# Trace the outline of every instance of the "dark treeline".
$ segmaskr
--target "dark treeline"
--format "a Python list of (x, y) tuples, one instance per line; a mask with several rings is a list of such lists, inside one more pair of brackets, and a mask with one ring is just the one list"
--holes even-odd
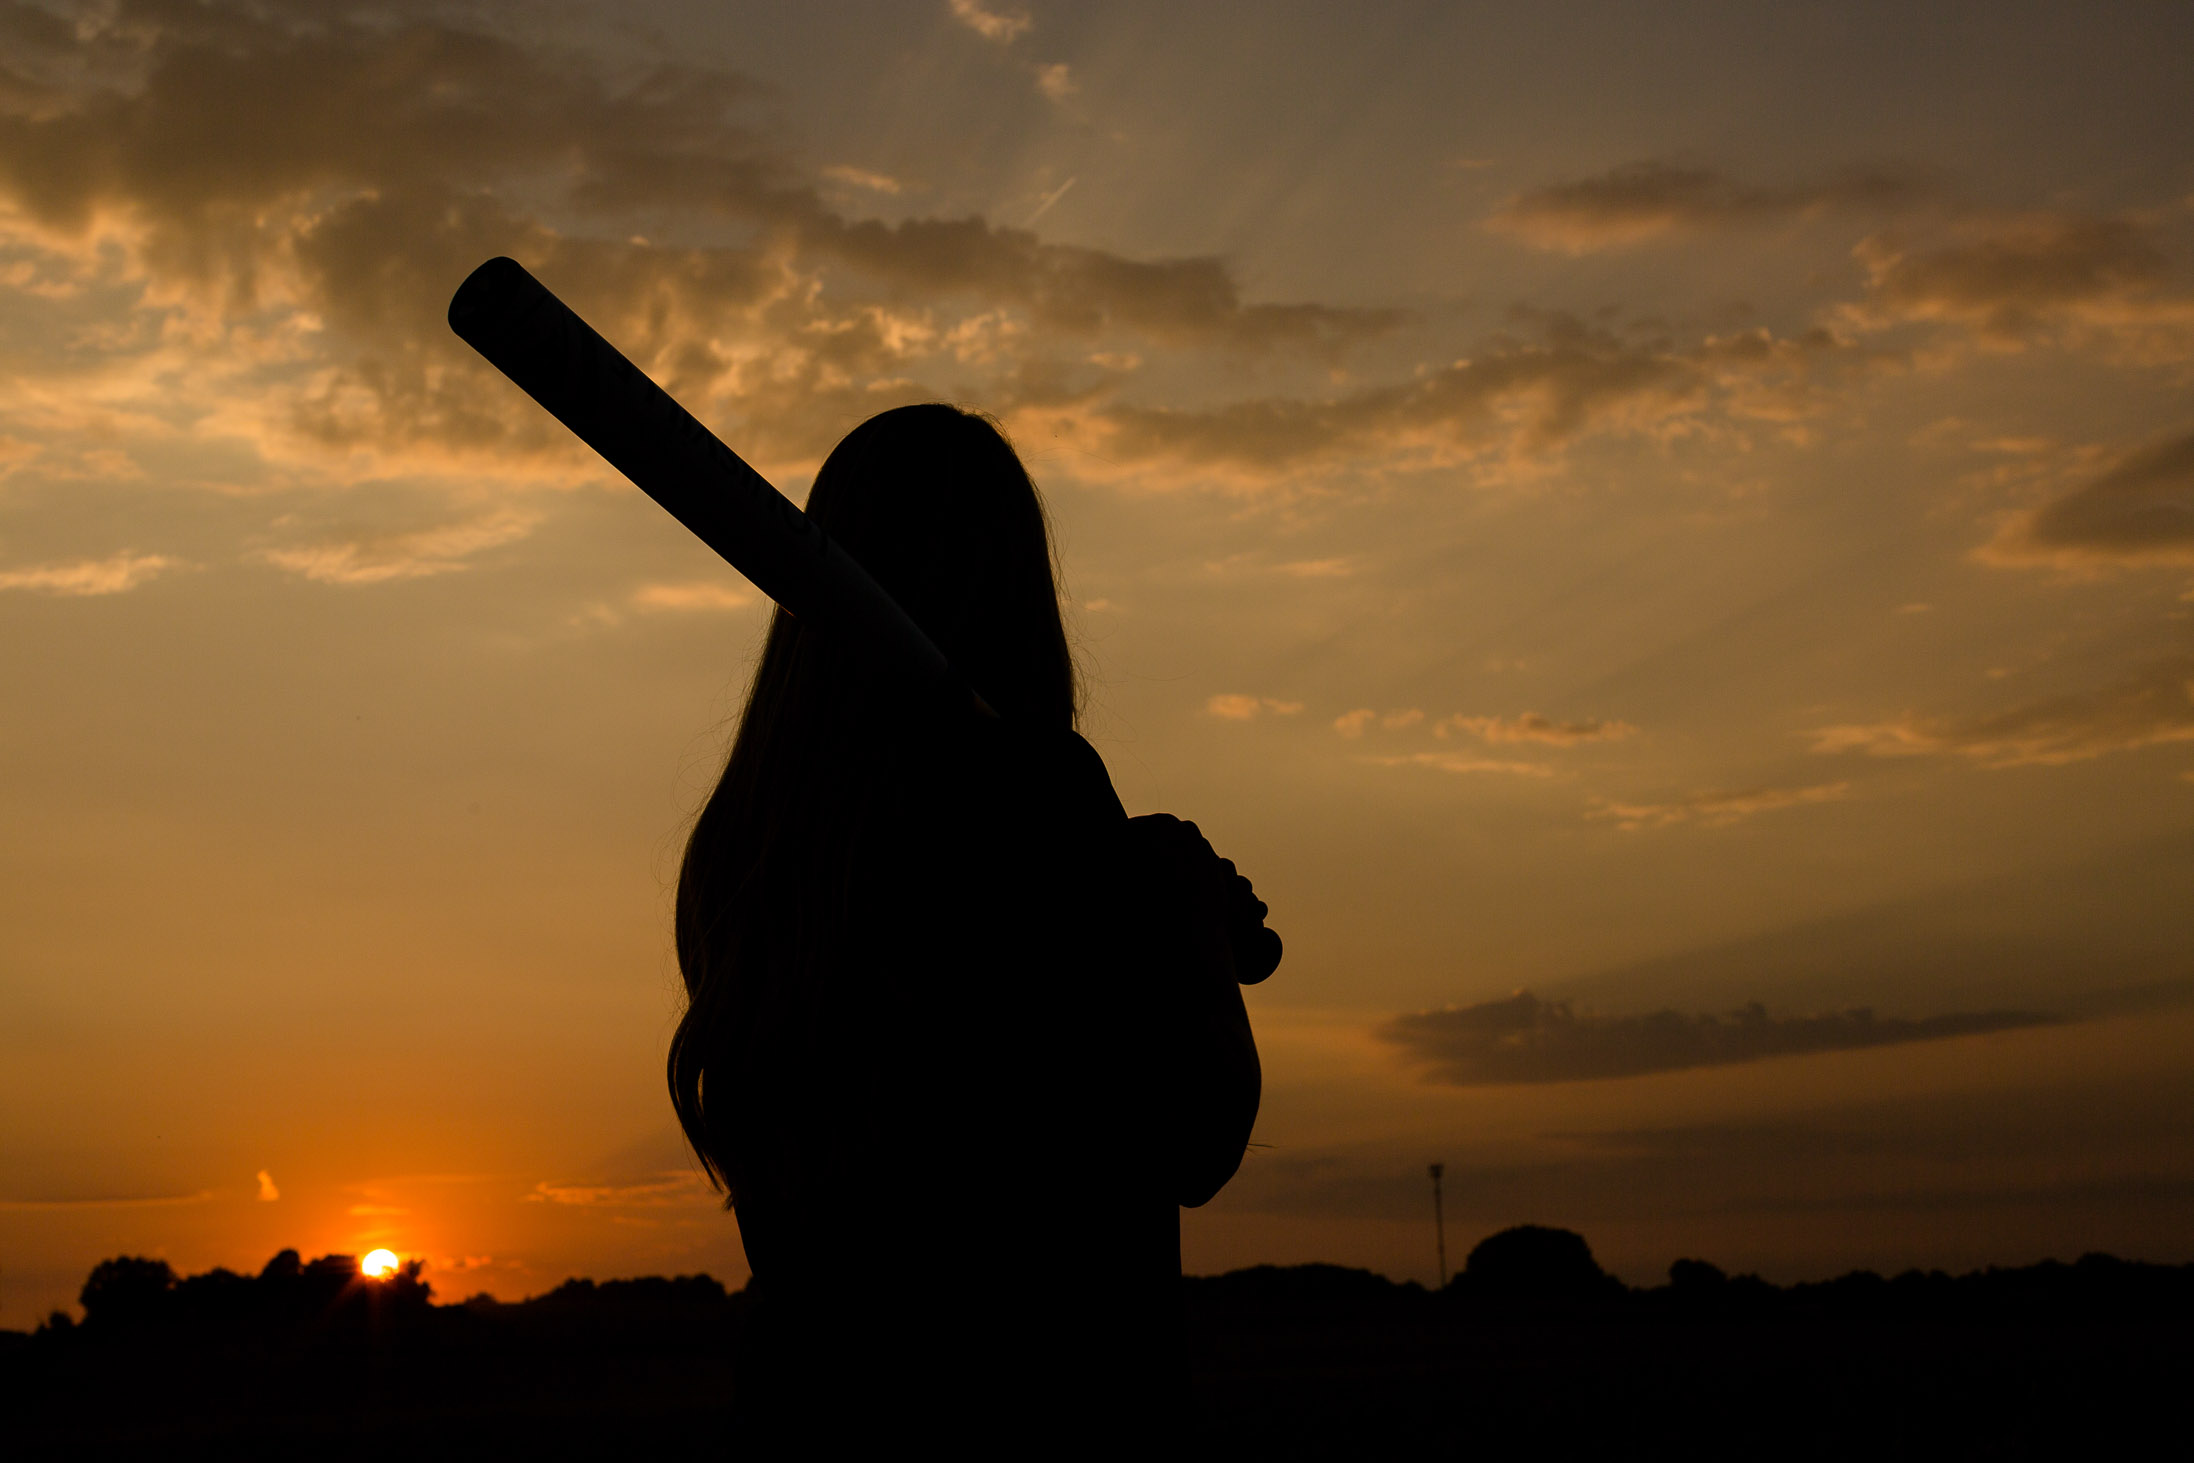
[[(1276, 1450), (1419, 1443), (1495, 1457), (1614, 1451), (1624, 1456), (2040, 1457), (2097, 1447), (2164, 1413), (2194, 1357), (2194, 1270), (2102, 1256), (1969, 1273), (1858, 1274), (1783, 1288), (1691, 1258), (1675, 1262), (1664, 1285), (1630, 1288), (1604, 1272), (1575, 1233), (1526, 1225), (1487, 1238), (1444, 1290), (1337, 1266), (1261, 1267), (1184, 1281), (1184, 1323), (1207, 1439)], [(81, 1323), (59, 1313), (32, 1333), (0, 1331), (0, 1397), (13, 1439), (59, 1455), (171, 1453), (457, 1456), (492, 1450), (625, 1453), (736, 1437), (744, 1296), (707, 1276), (567, 1283), (527, 1301), (436, 1304), (416, 1265), (374, 1281), (344, 1255), (307, 1262), (285, 1250), (254, 1277), (221, 1270), (179, 1278), (165, 1262), (125, 1256), (100, 1263), (83, 1286)], [(847, 1378), (846, 1407), (862, 1406), (861, 1378)]]

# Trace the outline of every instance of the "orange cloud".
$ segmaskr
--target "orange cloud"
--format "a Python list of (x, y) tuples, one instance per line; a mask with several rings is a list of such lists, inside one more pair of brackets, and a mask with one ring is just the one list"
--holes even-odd
[(1276, 715), (1292, 715), (1302, 712), (1305, 703), (1268, 697), (1260, 697), (1238, 694), (1219, 694), (1209, 698), (1205, 707), (1206, 715), (1223, 720), (1247, 721), (1267, 712)]
[(634, 591), (631, 598), (636, 607), (648, 610), (691, 611), (726, 611), (748, 607), (759, 601), (755, 591), (719, 581), (699, 581), (687, 583), (645, 585)]
[(101, 559), (86, 559), (0, 571), (0, 591), (13, 589), (62, 596), (99, 596), (125, 593), (177, 566), (179, 561), (171, 557), (126, 551)]
[(1078, 91), (1078, 84), (1073, 80), (1069, 66), (1062, 62), (1039, 64), (1035, 71), (1038, 90), (1054, 102), (1063, 102)]
[(1508, 199), (1487, 221), (1487, 228), (1538, 248), (1578, 255), (1621, 248), (1678, 235), (1709, 232), (1815, 215), (1832, 209), (1882, 211), (1902, 207), (1925, 198), (1933, 189), (1916, 175), (1882, 170), (1854, 170), (1814, 184), (1778, 189), (1745, 185), (1712, 170), (1641, 161), (1620, 166), (1596, 177), (1526, 191)]
[(1708, 792), (1665, 803), (1646, 804), (1601, 800), (1586, 814), (1589, 818), (1614, 822), (1624, 831), (1666, 827), (1693, 822), (1710, 827), (1730, 826), (1764, 813), (1843, 800), (1851, 790), (1848, 781), (1797, 787), (1767, 787), (1732, 793)]
[(2194, 741), (2194, 657), (2175, 657), (2153, 665), (2132, 677), (2089, 691), (2042, 699), (1986, 717), (1963, 719), (1906, 715), (1881, 722), (1826, 726), (1814, 732), (1813, 750), (1826, 754), (1861, 752), (1878, 757), (1955, 756), (1991, 769), (2025, 766), (2060, 766), (2147, 747)]
[(1958, 325), (1998, 348), (2015, 348), (2041, 337), (2100, 340), (2118, 351), (2153, 360), (2182, 360), (2194, 353), (2194, 299), (2162, 291), (2168, 264), (2151, 224), (2128, 217), (2039, 211), (2011, 218), (1966, 220), (1952, 228), (1946, 238), (1920, 246), (1888, 233), (1866, 237), (1853, 251), (1868, 276), (1865, 300), (1840, 312), (1845, 320), (1861, 328), (1877, 330), (1912, 322)]
[(872, 191), (895, 196), (903, 191), (904, 185), (897, 179), (885, 174), (848, 165), (834, 165), (822, 169), (823, 176), (842, 183)]
[(1636, 727), (1618, 720), (1594, 719), (1559, 722), (1534, 712), (1528, 712), (1514, 718), (1455, 716), (1444, 719), (1435, 726), (1435, 735), (1446, 736), (1450, 730), (1468, 732), (1488, 742), (1533, 742), (1556, 746), (1569, 746), (1586, 742), (1619, 740), (1635, 733)]
[(1001, 45), (1009, 45), (1033, 27), (1033, 22), (1026, 12), (1016, 10), (1011, 12), (988, 9), (977, 0), (948, 0), (948, 8), (953, 17), (985, 40)]
[(1476, 757), (1458, 753), (1426, 751), (1408, 754), (1370, 756), (1361, 760), (1384, 766), (1421, 766), (1456, 774), (1492, 774), (1552, 779), (1556, 769), (1537, 763)]
[(538, 515), (512, 510), (497, 510), (467, 520), (415, 530), (392, 532), (361, 532), (311, 544), (262, 550), (261, 558), (279, 568), (317, 582), (348, 586), (380, 583), (462, 571), (475, 554), (525, 538), (538, 522)]
[(666, 1172), (641, 1181), (624, 1183), (568, 1184), (540, 1181), (525, 1197), (527, 1201), (586, 1207), (656, 1207), (707, 1202), (712, 1208), (718, 1202), (712, 1189), (700, 1175), (688, 1171)]

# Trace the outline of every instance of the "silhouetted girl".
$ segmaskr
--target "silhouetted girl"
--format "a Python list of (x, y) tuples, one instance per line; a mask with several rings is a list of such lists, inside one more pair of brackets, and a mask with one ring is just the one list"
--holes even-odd
[(1227, 938), (1253, 894), (1188, 823), (1125, 818), (1099, 757), (1074, 731), (1077, 698), (1042, 505), (1014, 451), (985, 418), (935, 404), (884, 412), (850, 433), (819, 470), (806, 511), (888, 589), (999, 716), (948, 699), (912, 705), (851, 646), (777, 611), (729, 759), (689, 841), (677, 894), (677, 947), (690, 1001), (669, 1053), (670, 1086), (685, 1132), (734, 1205), (754, 1278), (753, 1341), (741, 1406), (822, 1443), (852, 1434), (947, 1434), (1044, 1447), (1138, 1433), (1166, 1421), (1177, 1398), (1178, 1206), (1204, 1203), (1236, 1170), (1258, 1106), (1259, 1069)]

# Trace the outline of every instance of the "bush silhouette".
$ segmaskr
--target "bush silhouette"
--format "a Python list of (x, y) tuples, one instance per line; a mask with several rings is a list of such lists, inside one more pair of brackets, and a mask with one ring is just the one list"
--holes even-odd
[(1489, 1300), (1574, 1302), (1606, 1298), (1622, 1292), (1622, 1284), (1600, 1268), (1584, 1238), (1573, 1231), (1536, 1225), (1523, 1225), (1504, 1230), (1480, 1242), (1470, 1253), (1459, 1281), (1467, 1293)]

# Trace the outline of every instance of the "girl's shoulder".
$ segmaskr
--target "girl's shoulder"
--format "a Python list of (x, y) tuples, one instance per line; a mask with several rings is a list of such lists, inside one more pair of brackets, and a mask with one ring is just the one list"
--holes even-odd
[(1068, 727), (1024, 727), (988, 720), (967, 744), (973, 769), (996, 785), (998, 791), (1030, 811), (1075, 822), (1118, 823), (1126, 816), (1101, 755), (1077, 732)]
[(881, 809), (881, 826), (930, 845), (947, 864), (1023, 864), (1029, 870), (1109, 856), (1127, 821), (1100, 754), (1072, 729), (1034, 727), (972, 718), (942, 733), (916, 734), (903, 746)]

